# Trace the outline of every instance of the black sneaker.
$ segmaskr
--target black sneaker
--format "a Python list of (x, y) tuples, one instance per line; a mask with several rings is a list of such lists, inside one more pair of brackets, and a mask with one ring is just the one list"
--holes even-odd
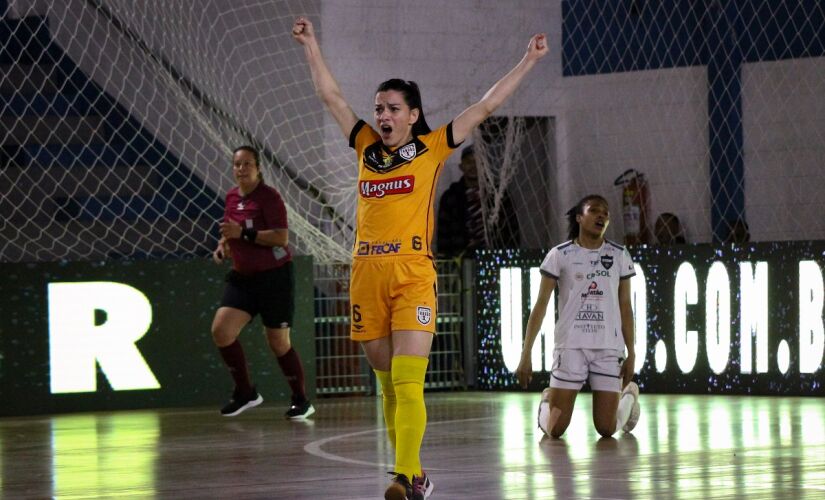
[(248, 409), (260, 405), (263, 401), (262, 397), (253, 386), (253, 393), (246, 395), (242, 395), (237, 392), (237, 390), (233, 392), (232, 399), (220, 411), (223, 416), (228, 417), (236, 416)]
[(430, 497), (434, 488), (433, 484), (429, 479), (424, 471), (422, 471), (422, 475), (418, 476), (414, 475), (412, 481), (413, 493), (412, 500), (425, 500)]
[(314, 408), (308, 400), (305, 400), (301, 402), (297, 402), (293, 398), (292, 404), (285, 414), (285, 417), (290, 420), (304, 420), (315, 412)]
[(413, 487), (406, 475), (393, 472), (388, 472), (395, 477), (393, 477), (392, 481), (385, 491), (385, 500), (413, 500)]

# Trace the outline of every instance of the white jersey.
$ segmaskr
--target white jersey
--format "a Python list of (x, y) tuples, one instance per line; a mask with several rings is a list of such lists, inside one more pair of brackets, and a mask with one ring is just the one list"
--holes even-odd
[(611, 349), (624, 350), (625, 346), (621, 328), (621, 316), (618, 291), (620, 280), (628, 279), (635, 275), (634, 263), (626, 248), (606, 239), (599, 249), (586, 249), (571, 241), (566, 242), (551, 249), (540, 266), (540, 273), (557, 281), (559, 319), (555, 328), (555, 348), (596, 349)]

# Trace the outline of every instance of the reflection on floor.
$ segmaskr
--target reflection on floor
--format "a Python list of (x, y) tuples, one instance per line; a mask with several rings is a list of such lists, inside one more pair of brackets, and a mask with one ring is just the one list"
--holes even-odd
[[(433, 498), (456, 499), (630, 498), (825, 498), (825, 404), (818, 398), (643, 395), (641, 420), (633, 434), (617, 434), (616, 439), (598, 439), (591, 420), (589, 394), (580, 395), (573, 422), (562, 440), (543, 439), (534, 422), (539, 395), (517, 393), (440, 393), (427, 395), (429, 424), (421, 458), (436, 488)], [(385, 438), (379, 403), (375, 398), (319, 399), (315, 417), (305, 424), (283, 421), (282, 409), (269, 404), (232, 419), (221, 418), (215, 409), (78, 414), (0, 420), (0, 486), (3, 498), (61, 498), (130, 496), (140, 498), (381, 498), (393, 457)]]

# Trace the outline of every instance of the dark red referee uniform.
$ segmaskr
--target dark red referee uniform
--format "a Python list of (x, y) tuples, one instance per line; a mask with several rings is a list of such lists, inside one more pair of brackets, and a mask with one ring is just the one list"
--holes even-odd
[[(230, 189), (226, 196), (224, 221), (231, 221), (240, 224), (242, 228), (254, 229), (258, 231), (277, 229), (288, 229), (286, 207), (279, 193), (273, 188), (261, 182), (253, 191), (246, 196), (241, 196), (238, 186)], [(247, 275), (279, 267), (291, 261), (291, 254), (288, 248), (282, 247), (268, 247), (254, 244), (239, 238), (228, 240), (232, 256), (233, 270), (241, 274)]]

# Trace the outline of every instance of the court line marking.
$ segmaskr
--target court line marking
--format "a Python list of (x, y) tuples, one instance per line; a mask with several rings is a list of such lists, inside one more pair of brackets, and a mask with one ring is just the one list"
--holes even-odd
[[(350, 464), (363, 465), (374, 467), (392, 468), (394, 464), (388, 464), (380, 462), (372, 462), (348, 458), (324, 451), (322, 447), (329, 442), (361, 435), (379, 432), (386, 432), (386, 427), (375, 427), (377, 428), (337, 435), (317, 440), (309, 443), (304, 446), (304, 451), (311, 455), (328, 460), (342, 462)], [(475, 418), (428, 422), (427, 426), (461, 423), (494, 419), (496, 417), (482, 417)], [(437, 471), (442, 470), (428, 467), (427, 470)]]

